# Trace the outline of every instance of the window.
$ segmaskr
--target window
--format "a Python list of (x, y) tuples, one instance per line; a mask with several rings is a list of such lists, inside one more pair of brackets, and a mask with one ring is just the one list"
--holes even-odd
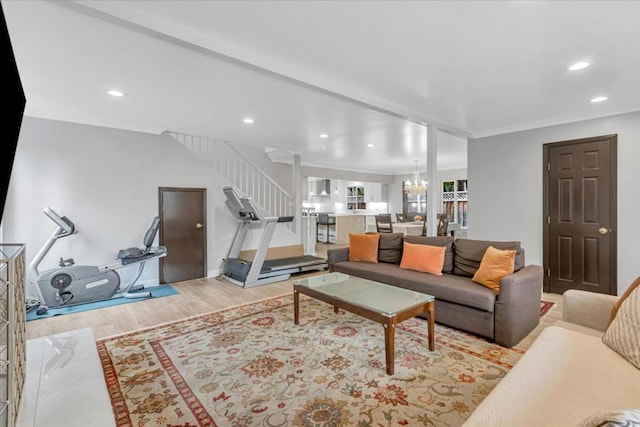
[(408, 218), (412, 219), (415, 215), (419, 215), (426, 219), (427, 205), (427, 193), (421, 193), (415, 194), (405, 191), (405, 182), (402, 183), (403, 205), (403, 213)]
[(458, 180), (442, 181), (442, 213), (448, 213), (450, 222), (459, 224), (461, 228), (467, 228), (468, 214), (468, 194), (467, 190), (468, 182), (465, 178), (464, 180)]

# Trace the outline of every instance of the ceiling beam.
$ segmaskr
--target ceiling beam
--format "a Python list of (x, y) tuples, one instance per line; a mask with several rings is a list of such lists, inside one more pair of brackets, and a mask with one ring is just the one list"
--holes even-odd
[(461, 137), (468, 138), (473, 136), (469, 130), (460, 128), (390, 102), (366, 93), (360, 92), (335, 82), (331, 84), (324, 79), (307, 74), (269, 58), (260, 57), (253, 52), (233, 46), (168, 22), (161, 22), (128, 6), (123, 2), (60, 1), (50, 0), (54, 4), (62, 6), (83, 14), (117, 25), (204, 55), (231, 63), (268, 75), (286, 82), (310, 89), (359, 106), (374, 111), (424, 126), (435, 125), (440, 130)]

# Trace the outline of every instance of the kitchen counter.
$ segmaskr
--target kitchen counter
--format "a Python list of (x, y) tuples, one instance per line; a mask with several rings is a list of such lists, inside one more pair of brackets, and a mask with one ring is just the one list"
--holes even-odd
[(376, 213), (360, 212), (357, 212), (353, 213), (333, 213), (328, 215), (338, 217), (341, 216), (373, 216), (377, 215)]
[(328, 215), (336, 218), (335, 230), (336, 238), (335, 244), (349, 244), (349, 233), (364, 233), (365, 229), (365, 225), (366, 215), (362, 214), (355, 214), (348, 213), (342, 214), (338, 213)]

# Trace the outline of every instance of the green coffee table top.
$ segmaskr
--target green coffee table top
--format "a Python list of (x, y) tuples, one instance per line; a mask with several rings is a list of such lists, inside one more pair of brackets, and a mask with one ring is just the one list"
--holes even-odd
[(434, 296), (389, 285), (341, 273), (330, 273), (297, 280), (293, 281), (295, 285), (301, 286), (368, 309), (387, 316), (391, 316), (409, 309), (415, 306), (434, 300)]

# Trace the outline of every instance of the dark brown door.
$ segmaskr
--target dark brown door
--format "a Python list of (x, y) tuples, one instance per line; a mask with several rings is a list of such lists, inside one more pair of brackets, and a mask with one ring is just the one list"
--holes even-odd
[(205, 277), (207, 272), (206, 257), (206, 189), (192, 188), (178, 188), (160, 187), (159, 191), (160, 231), (159, 236), (160, 244), (167, 248), (167, 256), (160, 259), (160, 283), (169, 283)]
[(544, 151), (546, 169), (544, 186), (545, 196), (544, 258), (547, 274), (544, 287), (547, 292), (562, 293), (570, 288), (617, 295), (616, 274), (616, 200), (617, 135), (599, 137), (545, 144)]

